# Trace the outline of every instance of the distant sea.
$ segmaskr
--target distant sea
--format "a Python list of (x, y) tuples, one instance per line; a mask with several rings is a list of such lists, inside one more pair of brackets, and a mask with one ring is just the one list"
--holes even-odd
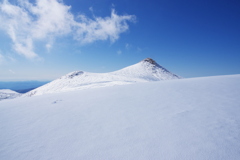
[(10, 89), (19, 93), (25, 93), (29, 91), (39, 87), (45, 84), (51, 82), (49, 81), (8, 81), (10, 82), (6, 81), (0, 81), (0, 89)]

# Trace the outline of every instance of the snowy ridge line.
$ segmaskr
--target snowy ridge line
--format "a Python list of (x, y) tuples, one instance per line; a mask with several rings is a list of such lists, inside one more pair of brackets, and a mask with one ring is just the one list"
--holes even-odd
[(93, 73), (81, 71), (75, 71), (67, 74), (47, 84), (29, 92), (23, 95), (28, 96), (40, 95), (50, 93), (56, 93), (70, 91), (75, 90), (79, 90), (93, 88), (105, 87), (117, 85), (122, 85), (140, 82), (145, 82), (156, 81), (176, 79), (180, 79), (182, 77), (177, 76), (158, 64), (152, 58), (147, 58), (138, 63), (122, 69), (117, 71), (106, 73)]
[(0, 101), (3, 100), (8, 99), (12, 99), (20, 96), (21, 94), (9, 89), (0, 89)]

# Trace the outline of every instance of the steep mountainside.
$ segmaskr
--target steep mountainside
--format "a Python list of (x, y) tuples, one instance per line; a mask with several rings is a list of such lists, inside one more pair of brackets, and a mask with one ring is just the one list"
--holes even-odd
[(72, 72), (66, 75), (43, 86), (29, 92), (25, 94), (25, 96), (40, 95), (47, 93), (52, 93), (68, 91), (79, 89), (95, 88), (108, 86), (128, 84), (138, 82), (144, 82), (155, 81), (175, 79), (179, 79), (180, 77), (170, 72), (158, 64), (153, 60), (148, 58), (136, 64), (122, 69), (114, 72), (106, 73), (91, 73), (87, 72), (79, 71)]

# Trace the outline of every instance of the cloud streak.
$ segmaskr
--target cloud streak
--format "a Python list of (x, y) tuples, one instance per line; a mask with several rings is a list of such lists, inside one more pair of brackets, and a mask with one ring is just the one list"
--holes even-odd
[(86, 44), (101, 40), (109, 40), (113, 43), (118, 39), (121, 33), (125, 32), (129, 29), (128, 22), (134, 22), (136, 16), (132, 15), (118, 15), (113, 8), (109, 17), (99, 17), (89, 18), (82, 14), (78, 15), (75, 15), (70, 12), (71, 7), (66, 5), (62, 1), (54, 0), (37, 0), (34, 4), (29, 2), (28, 0), (18, 0), (17, 5), (11, 4), (8, 0), (4, 0), (0, 4), (0, 21), (5, 23), (0, 25), (0, 29), (4, 30), (8, 34), (12, 41), (14, 50), (21, 55), (31, 59), (39, 57), (38, 55), (34, 50), (34, 43), (37, 41), (44, 41), (46, 49), (49, 50), (52, 48), (52, 42), (57, 38), (61, 36), (70, 35), (81, 44)]
[(13, 74), (15, 74), (15, 72), (11, 69), (9, 69), (9, 72)]
[(121, 49), (120, 51), (119, 49), (117, 52), (118, 55), (121, 55), (122, 53)]
[(4, 60), (4, 58), (0, 52), (0, 64), (2, 64)]

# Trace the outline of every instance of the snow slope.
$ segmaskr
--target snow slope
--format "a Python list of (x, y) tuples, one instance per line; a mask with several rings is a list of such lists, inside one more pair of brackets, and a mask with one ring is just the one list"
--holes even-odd
[(21, 95), (21, 94), (18, 93), (12, 90), (8, 89), (0, 89), (0, 101), (4, 99), (10, 99), (15, 98)]
[(75, 160), (83, 159), (92, 160), (97, 160), (101, 159), (106, 160), (143, 160), (150, 159), (173, 160), (240, 160), (240, 97), (240, 75), (233, 75), (231, 76), (225, 76), (185, 79), (166, 81), (142, 83), (101, 88), (95, 88), (87, 90), (79, 90), (68, 92), (29, 97), (24, 97), (0, 102), (0, 154), (1, 160), (29, 160), (38, 159), (45, 160), (49, 159), (54, 160), (64, 160), (68, 159)]
[(83, 89), (103, 87), (110, 86), (128, 84), (138, 82), (144, 82), (164, 80), (175, 79), (180, 79), (177, 75), (173, 74), (158, 64), (153, 60), (148, 58), (136, 64), (114, 72), (106, 73), (91, 73), (87, 72), (79, 71), (72, 72), (66, 75), (43, 86), (29, 92), (24, 95), (30, 96), (35, 95), (40, 95), (48, 93), (53, 93), (69, 91)]

